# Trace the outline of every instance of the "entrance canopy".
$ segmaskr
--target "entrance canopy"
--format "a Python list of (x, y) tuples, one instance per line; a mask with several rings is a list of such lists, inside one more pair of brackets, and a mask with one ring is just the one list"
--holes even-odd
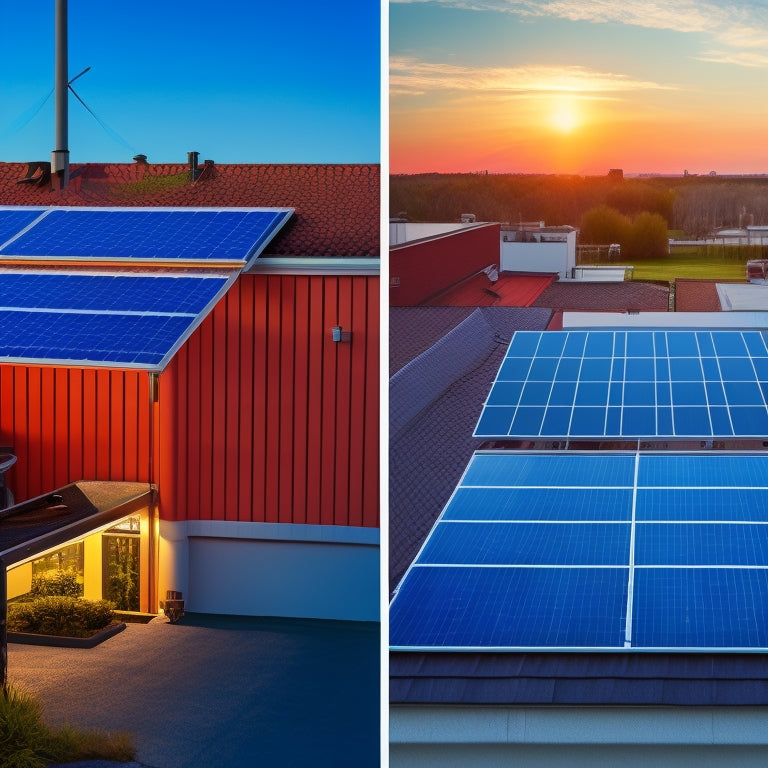
[(151, 485), (144, 483), (100, 481), (81, 481), (63, 487), (49, 494), (32, 499), (0, 511), (0, 559), (6, 568), (118, 521), (148, 506), (152, 499)]

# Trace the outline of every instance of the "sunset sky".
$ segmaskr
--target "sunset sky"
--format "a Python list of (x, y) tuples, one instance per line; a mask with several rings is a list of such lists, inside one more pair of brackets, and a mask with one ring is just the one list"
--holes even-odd
[(390, 172), (397, 173), (472, 171), (603, 175), (611, 168), (622, 168), (625, 173), (708, 174), (768, 173), (768, 9), (763, 1), (726, 0), (649, 3), (644, 0), (391, 0), (389, 22), (390, 54)]

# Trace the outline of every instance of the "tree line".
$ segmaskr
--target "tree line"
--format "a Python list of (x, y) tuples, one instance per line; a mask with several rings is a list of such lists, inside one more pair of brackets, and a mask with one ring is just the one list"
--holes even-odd
[(403, 216), (412, 221), (458, 221), (462, 213), (474, 213), (479, 221), (521, 222), (544, 221), (549, 225), (570, 225), (581, 229), (583, 216), (592, 210), (607, 208), (633, 222), (642, 214), (658, 215), (665, 223), (667, 228), (692, 239), (703, 238), (719, 229), (740, 227), (749, 224), (768, 224), (768, 177), (727, 177), (699, 176), (631, 178), (509, 174), (421, 174), (417, 175), (395, 175), (390, 178), (390, 217)]

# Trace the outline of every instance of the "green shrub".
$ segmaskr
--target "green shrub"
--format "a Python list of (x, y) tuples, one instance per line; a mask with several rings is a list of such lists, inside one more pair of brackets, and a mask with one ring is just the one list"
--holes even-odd
[(110, 760), (122, 762), (129, 762), (135, 759), (135, 751), (130, 735), (123, 733), (105, 733), (78, 730), (68, 726), (55, 730), (44, 724), (41, 718), (41, 707), (37, 699), (28, 694), (20, 692), (9, 686), (5, 695), (0, 692), (0, 765), (4, 768), (41, 768), (54, 762), (67, 763), (86, 760)]
[(30, 592), (30, 597), (34, 599), (41, 597), (54, 595), (59, 596), (80, 597), (83, 593), (83, 586), (77, 582), (77, 576), (73, 571), (63, 570), (58, 570), (53, 575), (45, 574), (33, 577)]
[(114, 604), (107, 601), (93, 601), (64, 596), (46, 596), (27, 603), (14, 603), (8, 605), (8, 631), (75, 637), (87, 637), (111, 624), (114, 620)]

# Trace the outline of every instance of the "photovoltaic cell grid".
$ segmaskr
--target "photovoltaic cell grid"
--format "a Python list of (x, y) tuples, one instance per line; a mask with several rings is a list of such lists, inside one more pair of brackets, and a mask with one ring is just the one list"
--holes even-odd
[(765, 650), (768, 641), (768, 454), (544, 453), (476, 453), (460, 483), (398, 589), (390, 607), (390, 647), (397, 650)]
[(0, 207), (0, 244), (5, 242), (10, 238), (16, 235), (46, 212), (46, 208), (26, 207)]
[(148, 273), (71, 273), (53, 270), (42, 271), (2, 270), (0, 274), (0, 363), (77, 365), (136, 368), (159, 371), (236, 278), (237, 270), (208, 274), (154, 272)]
[(480, 416), (474, 436), (485, 438), (625, 438), (629, 439), (668, 438), (762, 437), (768, 435), (768, 348), (764, 331), (600, 331), (556, 331), (515, 333)]
[[(129, 367), (160, 371), (245, 267), (249, 266), (294, 212), (291, 208), (162, 208), (0, 207), (0, 258), (22, 258), (36, 264), (33, 268), (11, 268), (0, 271), (0, 362), (13, 363)], [(46, 266), (55, 259), (130, 262), (133, 272), (64, 271)], [(174, 273), (171, 268), (181, 266), (187, 271)], [(190, 273), (190, 265), (201, 268)]]
[[(34, 224), (24, 230), (19, 226), (12, 234), (4, 229), (5, 218), (0, 215), (0, 256), (58, 258), (85, 260), (106, 259), (165, 261), (190, 261), (211, 264), (224, 261), (248, 263), (256, 257), (293, 213), (291, 208), (252, 209), (228, 208), (62, 208), (34, 211)], [(17, 224), (26, 226), (22, 209), (18, 209)], [(8, 215), (8, 229), (12, 229), (13, 216)]]

